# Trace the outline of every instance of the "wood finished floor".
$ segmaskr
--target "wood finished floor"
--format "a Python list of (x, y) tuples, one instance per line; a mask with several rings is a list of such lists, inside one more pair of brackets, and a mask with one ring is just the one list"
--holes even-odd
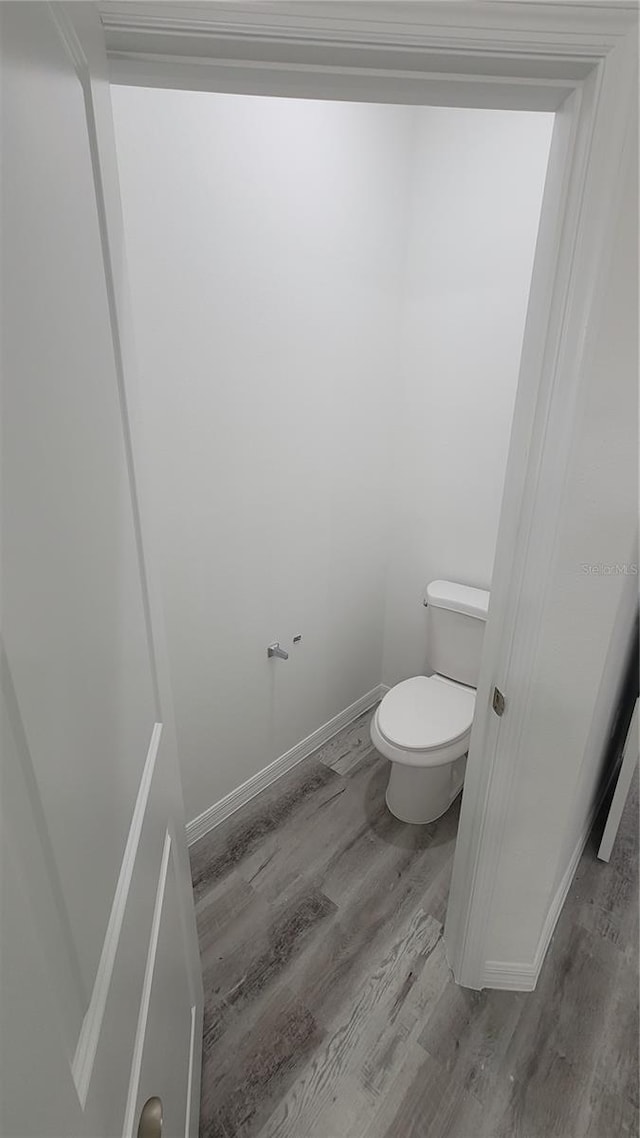
[(426, 827), (407, 826), (392, 818), (383, 803), (389, 765), (370, 748), (369, 712), (191, 848), (192, 870), (205, 986), (205, 1013), (201, 1121), (201, 1138), (614, 1138), (638, 1135), (638, 957), (637, 786), (630, 798), (611, 863), (597, 862), (593, 840), (585, 851), (534, 993), (474, 992), (456, 986), (447, 968), (441, 935), (448, 894), (459, 807), (457, 802), (442, 819)]

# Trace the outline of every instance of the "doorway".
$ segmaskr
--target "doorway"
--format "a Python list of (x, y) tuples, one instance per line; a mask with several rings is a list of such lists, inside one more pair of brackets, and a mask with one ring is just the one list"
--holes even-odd
[[(490, 27), (480, 41), (461, 26), (440, 27), (442, 13), (413, 10), (411, 22), (402, 28), (403, 47), (375, 47), (386, 40), (383, 31), (361, 19), (337, 23), (319, 10), (297, 30), (298, 42), (278, 34), (268, 51), (262, 39), (266, 29), (240, 20), (232, 32), (209, 14), (206, 46), (199, 26), (163, 27), (163, 56), (154, 55), (154, 30), (163, 20), (124, 24), (117, 13), (105, 14), (113, 83), (277, 96), (484, 107), (555, 112), (555, 122), (527, 324), (492, 588), (492, 600), (469, 764), (447, 933), (453, 967), (460, 983), (534, 986), (559, 904), (558, 880), (571, 880), (559, 870), (566, 844), (559, 830), (545, 854), (545, 882), (522, 961), (488, 969), (484, 941), (497, 856), (509, 840), (504, 824), (517, 783), (513, 774), (527, 708), (527, 691), (510, 686), (509, 678), (534, 675), (539, 631), (545, 629), (546, 581), (563, 501), (560, 489), (569, 474), (565, 461), (581, 390), (579, 357), (588, 349), (580, 331), (590, 322), (600, 300), (593, 281), (602, 280), (604, 251), (611, 247), (620, 184), (620, 155), (629, 149), (629, 120), (621, 111), (633, 86), (633, 45), (626, 14), (609, 38), (586, 17), (583, 29), (589, 40), (591, 56), (569, 49), (559, 24), (543, 47), (534, 30)], [(589, 784), (597, 776), (599, 740), (607, 726), (602, 714), (590, 730), (590, 761), (583, 766), (568, 723), (563, 724), (563, 751), (573, 747), (571, 762)], [(478, 77), (474, 52), (486, 53), (490, 41), (503, 56)], [(507, 714), (500, 724), (490, 708), (496, 679), (506, 697)], [(517, 838), (531, 849), (530, 865), (537, 855), (539, 836), (533, 817), (525, 837), (522, 828)], [(530, 62), (527, 67), (513, 50), (513, 36), (525, 35)], [(598, 617), (603, 633), (613, 618), (605, 606)], [(342, 42), (338, 61), (325, 36)], [(456, 48), (449, 57), (439, 54), (445, 41)], [(381, 72), (374, 74), (362, 65), (376, 61)], [(495, 795), (502, 801), (499, 811), (492, 808)], [(269, 17), (282, 30), (277, 13)], [(589, 716), (586, 701), (579, 715)]]
[[(386, 687), (429, 670), (424, 601), (427, 582), (440, 577), (489, 589), (535, 246), (553, 123), (553, 114), (284, 99), (115, 86), (113, 100), (143, 410), (148, 436), (178, 734), (189, 832), (196, 837), (245, 782), (284, 771), (282, 757), (332, 723), (357, 716)], [(268, 661), (265, 647), (276, 640), (290, 653), (288, 663)]]

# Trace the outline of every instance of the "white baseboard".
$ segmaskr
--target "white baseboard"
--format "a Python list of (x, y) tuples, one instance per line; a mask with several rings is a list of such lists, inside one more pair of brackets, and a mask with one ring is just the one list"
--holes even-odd
[(525, 992), (534, 990), (537, 980), (537, 974), (534, 970), (533, 965), (529, 965), (510, 962), (488, 961), (484, 967), (482, 987), (494, 989), (521, 991)]
[(375, 705), (389, 689), (386, 685), (381, 684), (367, 693), (267, 766), (188, 823), (186, 829), (188, 842), (190, 846), (247, 803), (264, 789), (306, 758), (364, 712)]
[(588, 821), (580, 836), (549, 907), (542, 929), (534, 957), (533, 962), (487, 961), (483, 971), (482, 987), (526, 991), (533, 991), (537, 984), (547, 951), (579, 862), (594, 824), (602, 806), (616, 772), (612, 769), (589, 815)]

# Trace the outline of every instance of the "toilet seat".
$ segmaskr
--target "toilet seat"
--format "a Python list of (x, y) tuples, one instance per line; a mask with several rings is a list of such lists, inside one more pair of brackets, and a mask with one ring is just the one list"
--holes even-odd
[(413, 677), (398, 684), (385, 695), (376, 714), (376, 726), (383, 739), (395, 749), (406, 752), (419, 752), (427, 756), (429, 752), (446, 748), (465, 740), (470, 732), (475, 708), (475, 690), (439, 675)]

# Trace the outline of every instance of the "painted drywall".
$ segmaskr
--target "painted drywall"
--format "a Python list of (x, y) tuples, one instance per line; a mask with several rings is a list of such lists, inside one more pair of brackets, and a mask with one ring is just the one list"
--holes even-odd
[[(542, 927), (583, 838), (602, 782), (604, 758), (623, 680), (637, 608), (638, 558), (637, 542), (638, 366), (638, 281), (637, 146), (630, 141), (608, 272), (598, 297), (600, 311), (597, 332), (576, 410), (574, 436), (569, 456), (569, 482), (563, 498), (557, 545), (547, 589), (544, 616), (539, 628), (536, 664), (529, 682), (528, 707), (529, 727), (524, 729), (516, 795), (509, 815), (506, 845), (512, 855), (499, 866), (488, 924), (487, 960), (528, 962), (534, 959)], [(525, 907), (522, 902), (523, 881), (528, 884)]]
[[(406, 173), (412, 121), (411, 109), (115, 87), (113, 97), (134, 316), (159, 537), (159, 556), (187, 818), (193, 818), (380, 682), (384, 617), (388, 381), (393, 369), (404, 252)], [(289, 662), (267, 660), (266, 646), (277, 639), (290, 654)]]
[(417, 108), (411, 174), (408, 245), (399, 356), (395, 376), (398, 396), (393, 406), (395, 435), (391, 490), (391, 539), (388, 571), (383, 680), (389, 685), (429, 669), (426, 620), (421, 604), (427, 581), (444, 578), (486, 588), (490, 587), (532, 267), (554, 115), (436, 108)]
[[(442, 575), (482, 585), (489, 583), (533, 251), (552, 116), (269, 99), (115, 87), (113, 97), (134, 314), (159, 544), (159, 558), (187, 817), (195, 817), (368, 691), (425, 669), (424, 584)], [(290, 652), (289, 662), (267, 661), (266, 646), (276, 639)]]

